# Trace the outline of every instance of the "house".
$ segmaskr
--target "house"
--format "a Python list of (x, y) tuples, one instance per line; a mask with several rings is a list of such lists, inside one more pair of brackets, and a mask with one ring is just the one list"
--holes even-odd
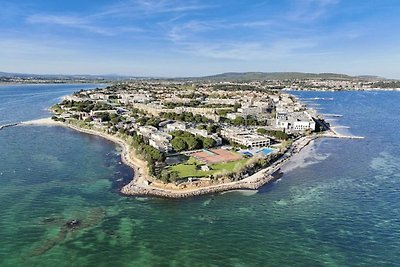
[(168, 132), (176, 131), (178, 130), (185, 131), (186, 129), (186, 124), (181, 122), (174, 122), (176, 123), (167, 124), (166, 128)]
[(154, 140), (161, 141), (171, 141), (173, 137), (169, 134), (162, 132), (159, 131), (155, 132), (151, 133), (151, 134), (150, 138)]
[(138, 134), (143, 136), (146, 137), (150, 138), (150, 137), (152, 134), (157, 132), (159, 130), (155, 127), (151, 126), (142, 126), (138, 128)]
[(267, 137), (256, 134), (251, 132), (247, 130), (244, 130), (239, 128), (231, 127), (232, 128), (224, 129), (221, 131), (221, 135), (227, 139), (232, 141), (236, 143), (249, 148), (258, 147), (265, 147), (270, 146), (270, 139)]
[(229, 119), (234, 120), (239, 117), (241, 117), (245, 119), (249, 118), (248, 117), (248, 115), (246, 114), (241, 113), (237, 112), (238, 113), (228, 113), (226, 117)]
[(217, 146), (222, 145), (222, 138), (219, 137), (218, 134), (208, 134), (207, 130), (203, 129), (199, 129), (192, 128), (188, 129), (186, 131), (195, 135), (196, 136), (201, 136), (205, 138), (210, 138), (214, 140)]
[(203, 165), (200, 167), (201, 171), (210, 171), (210, 169), (208, 165)]
[(157, 140), (149, 139), (149, 145), (153, 147), (162, 152), (168, 153), (169, 152), (173, 150), (173, 148), (171, 144), (167, 141), (163, 140)]
[(315, 131), (316, 124), (314, 120), (308, 112), (304, 111), (302, 112), (277, 112), (276, 117), (276, 128), (279, 128), (284, 130), (297, 132), (301, 131), (310, 130)]

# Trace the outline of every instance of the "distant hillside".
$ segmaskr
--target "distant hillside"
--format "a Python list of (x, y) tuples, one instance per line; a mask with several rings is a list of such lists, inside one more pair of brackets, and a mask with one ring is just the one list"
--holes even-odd
[(109, 75), (74, 75), (52, 74), (34, 74), (20, 73), (16, 73), (0, 72), (0, 78), (19, 78), (26, 79), (30, 78), (31, 79), (52, 80), (124, 80), (130, 78), (130, 77), (111, 74)]
[(114, 74), (104, 75), (74, 75), (52, 74), (34, 74), (16, 73), (0, 72), (0, 82), (6, 82), (43, 83), (50, 83), (55, 81), (60, 82), (110, 82), (134, 80), (177, 80), (216, 81), (237, 81), (242, 82), (258, 80), (260, 81), (271, 80), (292, 80), (296, 79), (300, 80), (311, 79), (327, 79), (348, 80), (352, 80), (356, 79), (366, 81), (383, 81), (387, 79), (376, 76), (371, 76), (367, 75), (361, 76), (351, 76), (343, 74), (329, 73), (320, 73), (284, 72), (232, 72), (202, 77), (184, 77), (178, 78), (146, 77), (126, 76)]
[(225, 81), (235, 81), (268, 80), (278, 80), (301, 79), (333, 79), (344, 80), (363, 79), (367, 79), (369, 80), (374, 78), (377, 79), (382, 80), (383, 78), (372, 76), (351, 76), (343, 74), (329, 73), (318, 73), (320, 74), (312, 73), (290, 72), (273, 72), (269, 73), (263, 72), (247, 72), (241, 73), (229, 72), (231, 73), (226, 73), (198, 78), (200, 80)]

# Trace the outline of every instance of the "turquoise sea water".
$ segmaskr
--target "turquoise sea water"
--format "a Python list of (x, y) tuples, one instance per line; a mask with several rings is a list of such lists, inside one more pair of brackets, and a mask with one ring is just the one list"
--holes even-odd
[[(350, 126), (350, 129), (340, 129), (356, 135), (366, 136), (365, 140), (318, 140), (293, 159), (283, 170), (285, 174), (277, 183), (263, 187), (257, 192), (248, 191), (227, 193), (181, 200), (171, 200), (145, 197), (131, 198), (118, 195), (118, 188), (132, 176), (131, 170), (120, 163), (119, 152), (115, 145), (102, 139), (59, 127), (12, 127), (0, 131), (0, 266), (311, 266), (398, 266), (400, 259), (400, 159), (398, 152), (400, 148), (400, 92), (360, 92), (326, 93), (302, 92), (294, 94), (304, 98), (319, 97), (333, 97), (334, 101), (314, 100), (321, 113), (336, 113), (344, 116), (331, 124)], [(57, 102), (59, 97), (77, 88), (71, 85), (0, 87), (0, 117), (2, 122), (9, 122), (46, 117), (45, 107)], [(82, 225), (73, 231), (63, 225), (70, 219), (81, 219)]]

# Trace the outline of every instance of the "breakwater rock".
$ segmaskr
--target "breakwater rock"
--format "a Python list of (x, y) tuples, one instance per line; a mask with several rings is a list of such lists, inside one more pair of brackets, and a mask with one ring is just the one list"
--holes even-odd
[(271, 182), (275, 181), (280, 178), (280, 175), (276, 174), (272, 175), (267, 175), (256, 180), (250, 182), (246, 181), (241, 181), (228, 183), (219, 185), (215, 185), (207, 187), (195, 189), (187, 190), (172, 190), (160, 188), (139, 186), (134, 183), (131, 183), (125, 186), (121, 189), (121, 193), (126, 195), (135, 196), (153, 196), (169, 198), (184, 198), (217, 193), (226, 191), (235, 190), (255, 190), (264, 185)]

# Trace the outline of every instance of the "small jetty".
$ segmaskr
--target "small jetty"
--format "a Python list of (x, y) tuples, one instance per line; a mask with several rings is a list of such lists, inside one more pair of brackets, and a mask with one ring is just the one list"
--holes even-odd
[(332, 117), (336, 118), (343, 117), (343, 115), (339, 114), (320, 114), (326, 117)]
[(300, 100), (306, 100), (310, 101), (315, 100), (319, 100), (332, 101), (335, 99), (333, 98), (327, 98), (315, 97), (313, 98), (303, 98)]
[(0, 130), (4, 129), (5, 128), (16, 126), (20, 124), (21, 123), (9, 123), (11, 124), (0, 125)]
[(324, 137), (331, 138), (335, 138), (352, 139), (365, 139), (365, 137), (352, 135), (338, 133), (332, 126), (329, 130), (322, 135)]
[(326, 136), (329, 137), (337, 138), (352, 139), (364, 139), (366, 138), (362, 136), (346, 135), (341, 134), (337, 134), (333, 136)]
[(343, 126), (339, 125), (337, 126), (331, 126), (331, 129), (350, 129), (350, 127), (348, 126)]

